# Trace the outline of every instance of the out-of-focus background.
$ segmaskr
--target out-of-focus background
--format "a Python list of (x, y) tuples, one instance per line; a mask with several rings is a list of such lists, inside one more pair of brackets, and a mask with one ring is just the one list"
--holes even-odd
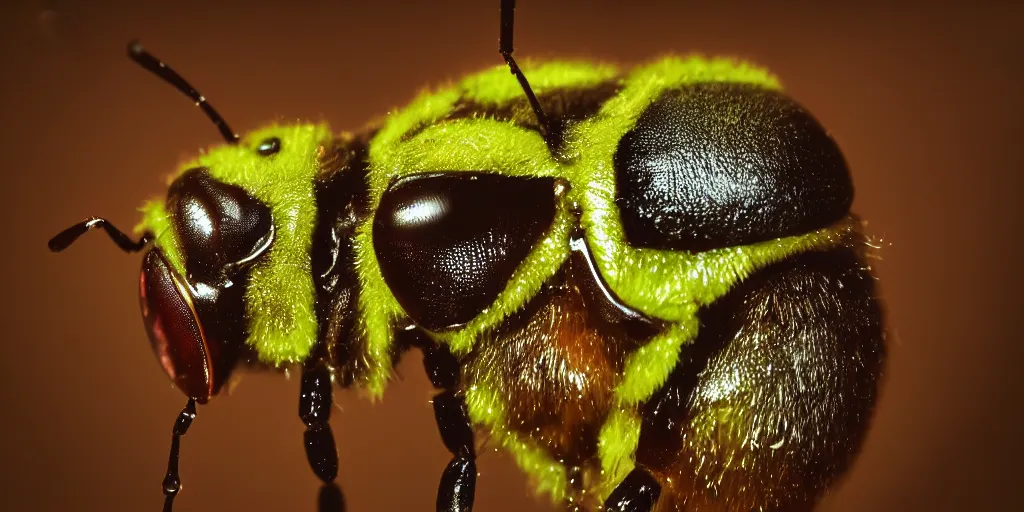
[[(220, 139), (211, 124), (186, 99), (125, 58), (125, 42), (137, 36), (202, 91), (238, 131), (247, 131), (273, 120), (328, 119), (336, 130), (352, 130), (406, 103), (420, 89), (502, 61), (497, 54), (498, 1), (247, 2), (111, 2), (12, 0), (0, 7), (2, 133), (3, 295), (0, 371), (3, 418), (0, 425), (0, 492), (7, 510), (157, 510), (172, 421), (185, 401), (161, 372), (147, 344), (136, 301), (140, 257), (120, 253), (102, 234), (92, 234), (60, 256), (45, 251), (47, 237), (88, 215), (103, 215), (127, 230), (142, 199), (162, 192), (163, 177), (181, 160)], [(837, 138), (854, 173), (857, 210), (883, 245), (877, 266), (891, 325), (889, 373), (872, 431), (857, 464), (823, 504), (824, 510), (1002, 510), (1021, 503), (1022, 412), (1020, 309), (1024, 111), (1024, 8), (1000, 1), (934, 7), (795, 2), (552, 2), (521, 0), (517, 18), (517, 56), (595, 58), (629, 65), (669, 52), (737, 55), (768, 65)], [(181, 510), (313, 510), (317, 484), (304, 459), (297, 408), (298, 379), (250, 374), (231, 395), (202, 408), (183, 445)], [(382, 403), (372, 404), (350, 391), (338, 393), (333, 423), (341, 456), (340, 478), (350, 511), (431, 510), (440, 473), (449, 459), (436, 431), (419, 354), (411, 354), (397, 367), (400, 374)], [(487, 451), (479, 461), (477, 511), (557, 510), (531, 496), (524, 478), (507, 455)]]

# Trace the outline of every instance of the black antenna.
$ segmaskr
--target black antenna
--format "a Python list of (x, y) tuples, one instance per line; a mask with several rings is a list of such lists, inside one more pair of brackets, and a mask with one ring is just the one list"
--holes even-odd
[(240, 136), (233, 132), (224, 120), (202, 95), (177, 73), (164, 63), (146, 51), (138, 41), (131, 41), (128, 46), (128, 56), (141, 66), (164, 80), (194, 101), (217, 127), (221, 134), (229, 144), (237, 144)]
[(515, 76), (528, 99), (537, 119), (541, 136), (547, 141), (550, 132), (548, 122), (537, 98), (520, 68), (512, 57), (513, 50), (514, 18), (516, 0), (502, 0), (500, 6), (500, 28), (499, 51), (509, 67), (511, 72)]
[(133, 240), (126, 234), (115, 227), (108, 221), (102, 218), (90, 218), (71, 226), (59, 233), (49, 240), (48, 247), (53, 252), (60, 252), (68, 247), (89, 230), (96, 229), (104, 229), (113, 242), (123, 251), (128, 253), (137, 252), (144, 248), (151, 241), (152, 237), (151, 233), (146, 233), (137, 241)]

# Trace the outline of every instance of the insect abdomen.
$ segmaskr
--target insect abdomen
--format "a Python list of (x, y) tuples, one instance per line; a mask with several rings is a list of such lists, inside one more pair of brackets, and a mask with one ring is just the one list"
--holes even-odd
[[(664, 490), (657, 510), (799, 510), (812, 508), (818, 497), (849, 466), (865, 434), (877, 393), (877, 383), (885, 357), (882, 311), (875, 297), (875, 282), (855, 246), (844, 246), (821, 252), (808, 252), (762, 269), (700, 313), (701, 330), (692, 344), (688, 345), (668, 384), (646, 403), (637, 459), (657, 476)], [(858, 235), (852, 244), (864, 243)]]

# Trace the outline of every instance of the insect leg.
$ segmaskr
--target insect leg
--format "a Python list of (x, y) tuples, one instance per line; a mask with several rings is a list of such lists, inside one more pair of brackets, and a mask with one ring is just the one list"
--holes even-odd
[(661, 490), (660, 485), (650, 473), (638, 465), (627, 476), (623, 481), (619, 483), (605, 502), (604, 507), (605, 511), (626, 512), (648, 512), (652, 510), (659, 497)]
[(567, 478), (568, 482), (566, 496), (567, 497), (565, 510), (568, 512), (580, 512), (584, 511), (582, 504), (582, 497), (585, 493), (586, 489), (584, 483), (583, 467), (577, 462), (572, 462), (567, 460), (566, 464)]
[(303, 368), (300, 392), (299, 415), (306, 427), (304, 438), (305, 451), (311, 467), (318, 478), (323, 482), (318, 501), (320, 512), (343, 510), (343, 500), (340, 489), (334, 483), (338, 470), (338, 459), (334, 437), (329, 422), (332, 405), (333, 386), (329, 367), (321, 358), (313, 357)]
[(472, 510), (476, 478), (475, 450), (473, 444), (473, 434), (464, 399), (453, 390), (449, 389), (437, 394), (433, 401), (435, 416), (442, 439), (448, 449), (454, 456), (442, 475), (439, 486), (437, 500), (437, 511), (454, 511), (462, 512)]
[(463, 396), (456, 391), (459, 374), (458, 362), (446, 346), (439, 346), (433, 343), (427, 344), (421, 339), (419, 344), (424, 352), (424, 367), (434, 386), (443, 390), (434, 397), (433, 402), (435, 417), (443, 443), (454, 457), (443, 472), (439, 485), (436, 506), (438, 512), (464, 512), (472, 510), (475, 492), (476, 474), (474, 435)]
[(172, 439), (168, 463), (167, 472), (162, 484), (165, 497), (163, 512), (172, 512), (174, 498), (180, 490), (181, 486), (178, 470), (178, 463), (181, 437), (185, 435), (196, 415), (196, 401), (190, 398), (185, 406), (176, 419), (172, 432)]

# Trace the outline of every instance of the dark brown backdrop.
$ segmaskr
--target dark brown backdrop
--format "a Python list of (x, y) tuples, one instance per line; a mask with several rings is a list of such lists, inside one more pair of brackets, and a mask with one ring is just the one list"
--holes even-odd
[[(242, 2), (210, 8), (193, 1), (111, 3), (19, 0), (2, 7), (2, 206), (4, 210), (2, 385), (2, 508), (13, 510), (157, 510), (171, 422), (184, 400), (168, 383), (150, 353), (135, 303), (139, 257), (122, 255), (101, 235), (90, 236), (59, 257), (44, 251), (48, 236), (89, 214), (105, 215), (123, 227), (132, 226), (139, 201), (156, 192), (179, 160), (218, 140), (215, 130), (185, 99), (125, 59), (124, 42), (137, 36), (197, 85), (239, 131), (250, 130), (269, 120), (328, 119), (336, 129), (354, 129), (409, 100), (421, 87), (501, 62), (496, 52), (497, 2)], [(516, 37), (520, 56), (581, 56), (633, 63), (667, 52), (727, 53), (752, 58), (779, 73), (791, 93), (813, 110), (839, 141), (855, 174), (858, 210), (884, 244), (879, 270), (892, 328), (890, 373), (873, 430), (856, 468), (827, 501), (827, 510), (996, 509), (1021, 500), (1021, 335), (1011, 329), (1019, 308), (1022, 162), (1020, 148), (1024, 63), (1022, 10), (1003, 3), (942, 8), (861, 6), (710, 7), (713, 2), (556, 3), (522, 0)], [(184, 445), (180, 510), (312, 510), (317, 485), (305, 462), (296, 410), (297, 380), (254, 374), (244, 379), (234, 396), (204, 406)], [(446, 456), (433, 424), (427, 383), (417, 355), (406, 358), (383, 403), (373, 405), (350, 392), (340, 393), (334, 419), (349, 510), (429, 510)], [(481, 457), (477, 510), (549, 509), (530, 498), (524, 479), (506, 455), (487, 452)]]

